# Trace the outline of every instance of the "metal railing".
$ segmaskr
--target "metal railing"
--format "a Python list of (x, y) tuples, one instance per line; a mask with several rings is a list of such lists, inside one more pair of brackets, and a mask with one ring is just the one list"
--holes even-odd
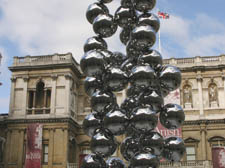
[(211, 163), (211, 161), (205, 161), (198, 160), (194, 161), (188, 161), (174, 162), (176, 163), (170, 162), (161, 162), (160, 164), (160, 168), (212, 168)]
[(79, 168), (79, 164), (77, 163), (67, 163), (67, 168)]
[(165, 64), (170, 64), (175, 65), (179, 67), (185, 67), (198, 66), (202, 66), (219, 65), (225, 65), (225, 55), (220, 55), (222, 56), (216, 56), (200, 57), (200, 56), (188, 58), (178, 58), (164, 59), (163, 62)]

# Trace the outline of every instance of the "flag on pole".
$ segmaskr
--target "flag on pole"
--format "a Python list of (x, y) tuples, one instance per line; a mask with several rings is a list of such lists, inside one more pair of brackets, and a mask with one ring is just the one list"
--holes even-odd
[(162, 19), (169, 19), (169, 17), (170, 17), (168, 13), (166, 13), (158, 11), (158, 17)]

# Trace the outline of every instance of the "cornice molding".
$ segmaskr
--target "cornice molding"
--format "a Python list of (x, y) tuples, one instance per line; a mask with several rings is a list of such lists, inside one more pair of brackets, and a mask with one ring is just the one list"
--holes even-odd
[(185, 126), (186, 125), (199, 125), (203, 124), (207, 125), (212, 124), (225, 124), (225, 119), (219, 119), (217, 120), (199, 120), (189, 121), (185, 121), (183, 125)]

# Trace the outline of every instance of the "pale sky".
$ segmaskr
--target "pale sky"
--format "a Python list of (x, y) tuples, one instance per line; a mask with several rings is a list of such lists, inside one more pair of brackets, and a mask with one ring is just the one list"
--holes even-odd
[[(76, 60), (79, 61), (83, 54), (83, 45), (86, 39), (94, 35), (91, 25), (86, 21), (85, 13), (88, 5), (97, 1), (91, 0), (85, 0), (81, 1), (75, 0), (0, 0), (0, 51), (4, 57), (0, 69), (2, 73), (0, 75), (0, 80), (3, 84), (0, 88), (0, 113), (7, 113), (9, 105), (10, 85), (10, 73), (6, 67), (12, 65), (12, 60), (13, 56), (40, 55), (72, 52)], [(170, 19), (166, 20), (161, 20), (161, 30), (162, 54), (164, 58), (177, 57), (212, 56), (220, 55), (225, 53), (225, 14), (224, 10), (225, 0), (158, 0), (153, 13), (156, 13), (159, 8), (163, 12), (170, 13)], [(107, 40), (110, 51), (120, 51), (124, 52), (124, 48), (118, 37), (120, 29), (118, 29), (117, 34)], [(113, 14), (120, 4), (120, 0), (115, 0), (106, 6), (110, 8), (110, 13)], [(159, 47), (157, 42), (154, 47), (156, 49)]]

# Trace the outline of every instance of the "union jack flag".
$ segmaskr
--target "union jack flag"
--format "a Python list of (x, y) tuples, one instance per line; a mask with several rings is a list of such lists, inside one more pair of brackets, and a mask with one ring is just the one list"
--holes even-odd
[(162, 19), (169, 19), (169, 17), (170, 17), (168, 13), (166, 13), (158, 11), (158, 17)]

